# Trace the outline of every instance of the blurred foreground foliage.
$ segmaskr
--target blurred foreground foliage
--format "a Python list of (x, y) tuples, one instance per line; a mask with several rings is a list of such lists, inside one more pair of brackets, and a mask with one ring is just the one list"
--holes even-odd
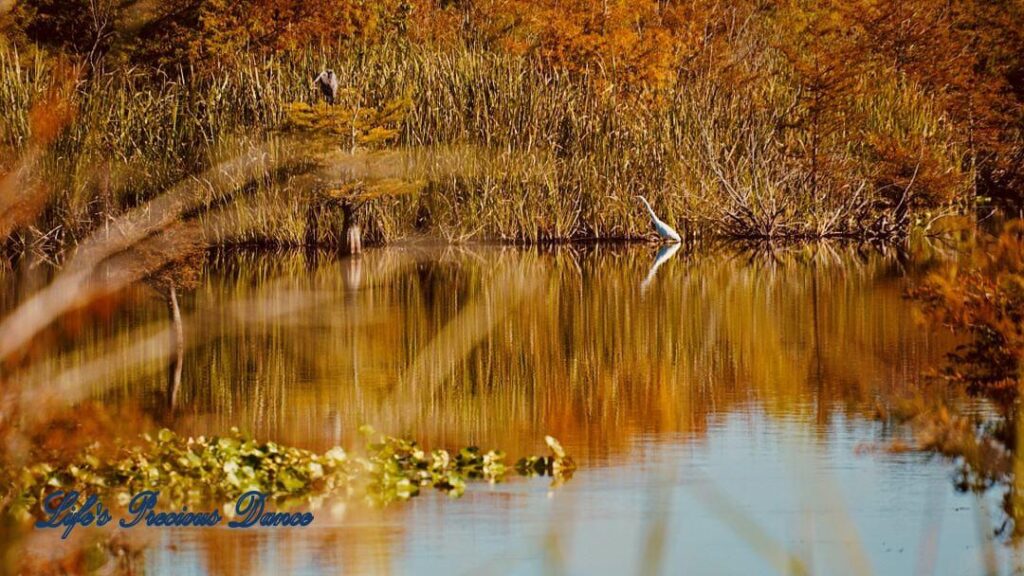
[(1024, 222), (1018, 220), (1007, 224), (1002, 232), (995, 236), (983, 235), (963, 262), (933, 274), (913, 293), (936, 321), (968, 338), (950, 356), (951, 361), (944, 373), (954, 381), (966, 385), (970, 392), (1008, 404), (1014, 403), (1019, 396), (1021, 360), (1024, 355)]
[(963, 411), (942, 404), (912, 407), (906, 414), (915, 426), (919, 448), (954, 458), (957, 462), (956, 487), (961, 490), (983, 491), (998, 486), (1005, 490), (1003, 505), (1007, 517), (998, 532), (1024, 537), (1024, 460), (1020, 450), (1024, 434), (1020, 410), (1021, 367), (1024, 356), (1024, 222), (1017, 220), (1005, 224), (997, 234), (980, 234), (960, 262), (953, 262), (932, 274), (909, 294), (921, 303), (933, 322), (944, 326), (963, 337), (963, 342), (948, 356), (949, 361), (941, 374), (950, 382), (992, 406), (995, 410)]

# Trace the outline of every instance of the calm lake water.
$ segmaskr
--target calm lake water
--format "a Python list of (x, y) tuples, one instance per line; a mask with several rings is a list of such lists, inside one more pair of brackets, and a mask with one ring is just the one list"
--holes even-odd
[(1020, 564), (1009, 545), (985, 542), (1000, 519), (996, 494), (980, 499), (954, 491), (952, 462), (883, 448), (911, 431), (877, 416), (926, 387), (925, 373), (940, 366), (954, 342), (917, 320), (902, 290), (930, 265), (927, 251), (911, 257), (859, 248), (816, 245), (768, 252), (709, 247), (661, 254), (652, 246), (532, 249), (410, 246), (371, 250), (356, 259), (288, 253), (214, 256), (196, 285), (181, 294), (188, 344), (179, 387), (169, 390), (166, 364), (145, 359), (146, 336), (167, 327), (167, 311), (160, 293), (141, 285), (99, 326), (85, 328), (50, 368), (56, 374), (100, 353), (114, 354), (116, 369), (95, 379), (88, 394), (109, 404), (142, 399), (149, 414), (184, 434), (218, 434), (236, 426), (256, 436), (316, 449), (360, 444), (356, 428), (365, 422), (388, 434), (412, 436), (430, 448), (472, 444), (503, 449), (512, 457), (544, 452), (543, 435), (557, 436), (581, 467), (571, 482), (552, 490), (547, 479), (517, 479), (493, 486), (474, 483), (460, 501), (433, 493), (378, 511), (327, 503), (312, 526), (301, 531), (151, 530), (138, 567), (154, 573), (383, 573), (674, 573), (755, 574), (785, 569), (787, 551), (816, 573), (967, 574), (983, 572), (986, 548), (1004, 570)]

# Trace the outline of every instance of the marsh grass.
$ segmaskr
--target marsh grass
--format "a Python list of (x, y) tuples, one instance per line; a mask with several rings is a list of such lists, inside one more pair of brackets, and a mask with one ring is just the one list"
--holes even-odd
[[(528, 242), (643, 237), (649, 225), (634, 196), (646, 195), (665, 218), (689, 235), (713, 234), (734, 237), (798, 237), (865, 236), (896, 209), (875, 175), (878, 160), (853, 123), (829, 137), (830, 173), (816, 179), (812, 188), (803, 156), (808, 132), (793, 115), (798, 95), (782, 62), (763, 52), (749, 65), (763, 72), (739, 83), (709, 67), (680, 77), (675, 86), (644, 97), (627, 97), (605, 88), (587, 73), (573, 75), (542, 69), (528, 59), (461, 48), (442, 50), (391, 44), (361, 51), (312, 51), (285, 57), (249, 58), (240, 65), (204, 74), (121, 70), (80, 80), (75, 95), (78, 117), (49, 150), (38, 171), (50, 190), (49, 203), (38, 229), (59, 244), (76, 241), (99, 223), (146, 200), (167, 184), (191, 176), (212, 163), (226, 142), (265, 137), (277, 131), (302, 131), (311, 159), (346, 151), (357, 161), (369, 162), (386, 147), (409, 151), (397, 177), (423, 182), (418, 191), (396, 199), (381, 195), (362, 213), (375, 241), (386, 241), (420, 232), (448, 238)], [(948, 129), (926, 95), (915, 86), (864, 79), (863, 117), (870, 130), (918, 145), (930, 171), (948, 175), (943, 185), (958, 187), (964, 179)], [(30, 137), (29, 113), (56, 74), (52, 66), (37, 57), (26, 62), (10, 50), (0, 52), (0, 109), (0, 147), (17, 152)], [(244, 242), (290, 245), (302, 243), (305, 207), (316, 200), (315, 187), (284, 184), (255, 190), (253, 205), (238, 207), (239, 227), (250, 231)], [(336, 120), (350, 119), (360, 138), (344, 133), (343, 125), (315, 134), (289, 120), (289, 111), (310, 111), (318, 96), (310, 82), (316, 70), (333, 67), (344, 90)], [(373, 179), (355, 169), (346, 178), (323, 183), (329, 188), (354, 183), (373, 186)], [(387, 126), (367, 126), (367, 118), (387, 118)]]

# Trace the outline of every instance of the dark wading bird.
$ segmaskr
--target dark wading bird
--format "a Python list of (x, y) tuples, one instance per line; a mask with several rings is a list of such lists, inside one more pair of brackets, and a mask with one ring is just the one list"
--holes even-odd
[(332, 69), (327, 69), (320, 73), (318, 77), (313, 82), (319, 89), (329, 104), (334, 104), (338, 89), (338, 81), (335, 73)]
[(655, 230), (663, 241), (681, 243), (681, 238), (677, 231), (657, 217), (648, 201), (642, 195), (637, 197), (645, 206), (648, 212)]

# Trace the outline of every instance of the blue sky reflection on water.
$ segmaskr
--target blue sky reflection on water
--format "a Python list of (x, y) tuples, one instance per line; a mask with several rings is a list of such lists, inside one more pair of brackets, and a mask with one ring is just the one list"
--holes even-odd
[[(459, 501), (428, 493), (389, 518), (359, 519), (350, 524), (323, 511), (306, 539), (264, 534), (245, 537), (254, 567), (268, 570), (285, 559), (297, 573), (320, 574), (369, 571), (414, 574), (502, 573), (533, 574), (560, 565), (570, 574), (628, 574), (640, 571), (656, 519), (663, 509), (667, 524), (661, 573), (748, 574), (774, 572), (773, 565), (743, 533), (750, 522), (805, 561), (813, 573), (856, 574), (865, 560), (872, 574), (915, 574), (929, 568), (933, 574), (974, 574), (983, 571), (977, 498), (953, 491), (949, 463), (917, 454), (858, 453), (857, 447), (878, 440), (874, 424), (836, 419), (824, 435), (811, 433), (801, 423), (774, 421), (754, 413), (729, 416), (700, 441), (670, 436), (646, 436), (632, 445), (633, 463), (604, 463), (585, 469), (560, 490), (550, 491), (546, 479), (518, 480), (494, 486), (476, 485)], [(162, 536), (147, 562), (149, 568), (198, 573), (209, 572), (196, 531)], [(728, 521), (701, 486), (713, 480), (717, 494), (742, 514), (740, 520)], [(341, 539), (327, 549), (319, 536), (330, 531), (379, 533), (375, 538)], [(1011, 549), (996, 543), (1000, 566), (1009, 568)], [(993, 515), (998, 514), (995, 496), (984, 500)]]

